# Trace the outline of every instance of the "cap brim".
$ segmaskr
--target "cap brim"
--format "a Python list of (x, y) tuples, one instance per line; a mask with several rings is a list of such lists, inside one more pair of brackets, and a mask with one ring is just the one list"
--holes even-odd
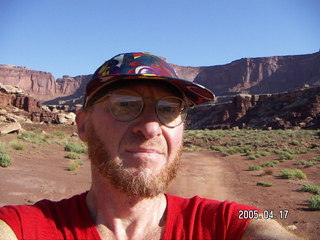
[(93, 87), (94, 91), (90, 93), (86, 93), (90, 96), (94, 95), (94, 92), (96, 92), (103, 87), (110, 84), (120, 80), (137, 79), (141, 79), (160, 80), (168, 82), (174, 85), (183, 92), (186, 96), (192, 103), (192, 105), (196, 105), (204, 103), (208, 101), (214, 100), (215, 96), (211, 91), (203, 86), (193, 82), (177, 78), (165, 77), (161, 76), (149, 75), (141, 75), (135, 74), (131, 75), (129, 74), (125, 75), (121, 74), (122, 75), (109, 75), (105, 77), (99, 78), (98, 86)]

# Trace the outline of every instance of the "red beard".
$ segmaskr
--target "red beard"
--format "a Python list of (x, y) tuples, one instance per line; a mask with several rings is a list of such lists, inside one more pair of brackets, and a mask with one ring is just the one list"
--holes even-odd
[(100, 138), (96, 133), (92, 124), (89, 119), (87, 127), (89, 133), (88, 136), (88, 151), (90, 160), (97, 168), (102, 175), (110, 181), (110, 182), (115, 188), (131, 197), (136, 197), (151, 198), (157, 196), (161, 193), (165, 192), (170, 182), (176, 177), (180, 164), (180, 158), (182, 151), (182, 145), (177, 153), (173, 162), (163, 168), (160, 172), (156, 173), (150, 169), (143, 169), (145, 168), (138, 169), (134, 172), (129, 171), (124, 168), (121, 163), (115, 159), (112, 159), (108, 151)]

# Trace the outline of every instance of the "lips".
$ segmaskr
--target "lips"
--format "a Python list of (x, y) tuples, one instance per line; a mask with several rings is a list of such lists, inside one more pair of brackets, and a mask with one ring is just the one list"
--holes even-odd
[(150, 147), (135, 147), (127, 149), (127, 152), (132, 153), (146, 153), (159, 154), (163, 155), (164, 153), (164, 152), (156, 148)]

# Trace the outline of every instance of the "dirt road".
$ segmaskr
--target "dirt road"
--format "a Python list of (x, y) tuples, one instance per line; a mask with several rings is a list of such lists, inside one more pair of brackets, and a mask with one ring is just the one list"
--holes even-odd
[[(262, 188), (256, 186), (258, 176), (246, 170), (248, 165), (240, 156), (222, 157), (220, 153), (214, 152), (184, 152), (182, 156), (182, 165), (180, 174), (174, 182), (169, 186), (168, 193), (178, 195), (184, 197), (191, 197), (195, 195), (220, 200), (231, 200), (246, 204), (255, 206), (263, 210), (268, 209), (276, 211), (289, 208), (290, 212), (287, 219), (282, 219), (280, 222), (286, 226), (295, 224), (298, 228), (295, 233), (302, 236), (306, 236), (310, 239), (317, 239), (320, 233), (320, 212), (316, 211), (312, 212), (299, 209), (299, 205), (303, 204), (306, 198), (308, 193), (297, 193), (297, 183), (291, 183), (289, 189), (287, 183), (281, 180), (273, 188)], [(84, 165), (74, 171), (68, 171), (67, 168), (70, 164), (70, 160), (65, 158), (66, 152), (58, 145), (53, 145), (49, 148), (40, 146), (35, 149), (27, 149), (24, 153), (16, 154), (14, 157), (15, 161), (13, 165), (7, 168), (0, 168), (0, 205), (13, 204), (30, 204), (44, 198), (55, 200), (66, 198), (78, 193), (88, 190), (90, 186), (90, 164), (88, 159), (84, 155), (82, 156)]]

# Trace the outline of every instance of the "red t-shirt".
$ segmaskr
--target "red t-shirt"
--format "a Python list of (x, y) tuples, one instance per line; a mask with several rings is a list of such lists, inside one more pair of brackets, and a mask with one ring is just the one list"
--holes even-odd
[[(86, 192), (71, 198), (62, 200), (58, 202), (54, 202), (47, 200), (40, 201), (33, 205), (7, 206), (0, 208), (0, 218), (8, 224), (15, 233), (18, 239), (39, 239), (43, 240), (48, 239), (97, 239), (101, 239), (88, 210), (86, 203)], [(245, 219), (243, 220), (238, 219), (240, 210), (255, 210), (256, 208), (244, 205), (226, 201), (222, 202), (203, 198), (196, 196), (190, 199), (183, 198), (166, 194), (167, 202), (166, 224), (164, 234), (162, 239), (213, 239), (240, 239), (249, 221)]]

